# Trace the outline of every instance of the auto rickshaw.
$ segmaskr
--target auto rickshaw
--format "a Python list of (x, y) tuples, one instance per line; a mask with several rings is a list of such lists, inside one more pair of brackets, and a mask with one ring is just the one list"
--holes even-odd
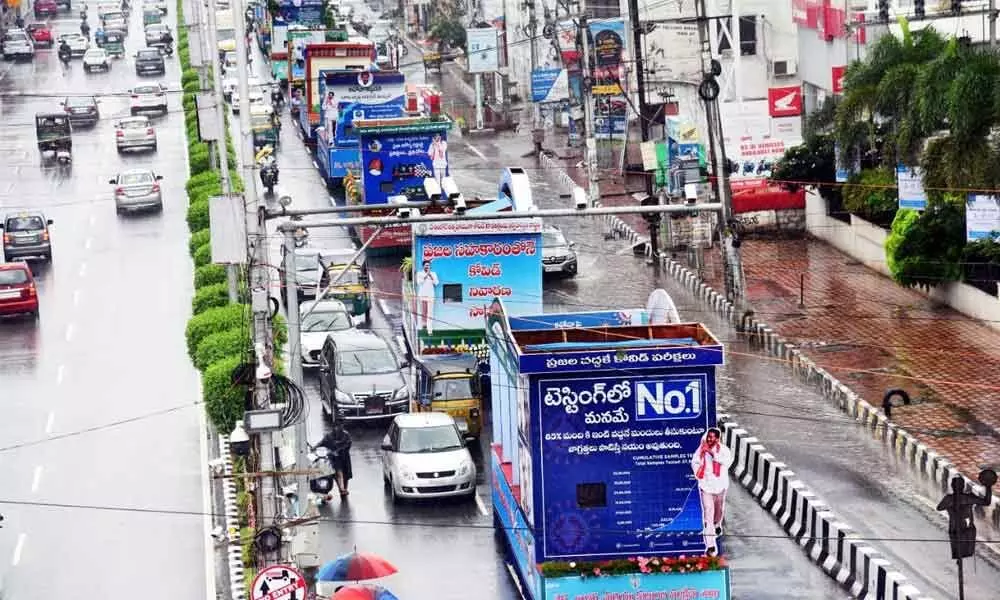
[(436, 51), (429, 51), (424, 53), (423, 58), (423, 62), (425, 73), (432, 71), (436, 71), (440, 73), (442, 69), (442, 62), (443, 62), (441, 53)]
[(154, 24), (160, 24), (162, 21), (162, 14), (158, 8), (154, 6), (147, 6), (143, 8), (143, 26)]
[(336, 280), (336, 284), (332, 286), (324, 297), (342, 301), (353, 316), (357, 317), (364, 316), (366, 325), (370, 326), (371, 322), (370, 312), (371, 306), (370, 287), (370, 279), (363, 257), (357, 258), (353, 263), (349, 263), (354, 254), (354, 250), (347, 250), (343, 252), (324, 251), (321, 259), (325, 267), (320, 282), (320, 289), (325, 289), (332, 281)]
[(278, 147), (280, 139), (280, 130), (277, 123), (277, 117), (270, 107), (266, 107), (254, 106), (251, 110), (250, 115), (250, 119), (254, 150), (258, 151), (262, 148), (269, 145), (276, 148)]
[(37, 144), (40, 152), (44, 153), (49, 152), (53, 153), (55, 159), (62, 164), (69, 164), (72, 156), (72, 127), (68, 116), (63, 113), (37, 113), (35, 119)]
[(477, 366), (479, 361), (473, 354), (460, 354), (456, 353), (415, 357), (417, 379), (416, 384), (417, 396), (411, 412), (434, 411), (444, 412), (452, 416), (464, 437), (478, 439), (482, 433), (484, 417), (482, 403), (481, 382)]
[(101, 46), (110, 56), (121, 58), (125, 57), (125, 49), (124, 36), (119, 30), (109, 30), (104, 32), (104, 40)]

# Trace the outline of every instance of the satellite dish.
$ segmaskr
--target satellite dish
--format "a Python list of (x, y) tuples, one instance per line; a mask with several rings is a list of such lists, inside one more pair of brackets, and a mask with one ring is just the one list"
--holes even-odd
[(670, 295), (663, 288), (659, 288), (652, 291), (648, 298), (646, 308), (649, 314), (650, 324), (655, 325), (660, 325), (672, 323), (680, 323), (680, 318), (677, 309)]

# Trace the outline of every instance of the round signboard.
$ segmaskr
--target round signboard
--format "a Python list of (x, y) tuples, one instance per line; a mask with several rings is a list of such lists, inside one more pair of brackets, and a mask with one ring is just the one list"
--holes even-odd
[(251, 600), (306, 600), (307, 590), (307, 582), (303, 575), (293, 567), (286, 565), (272, 565), (259, 572), (254, 579), (251, 587), (250, 596)]

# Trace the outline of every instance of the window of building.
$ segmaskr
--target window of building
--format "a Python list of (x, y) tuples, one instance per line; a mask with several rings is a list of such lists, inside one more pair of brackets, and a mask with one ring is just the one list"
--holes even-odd
[[(752, 56), (757, 54), (757, 16), (753, 16), (745, 16), (739, 17), (740, 54), (743, 56)], [(732, 17), (727, 17), (717, 22), (718, 49), (720, 53), (732, 49), (730, 37), (725, 32), (732, 32)]]

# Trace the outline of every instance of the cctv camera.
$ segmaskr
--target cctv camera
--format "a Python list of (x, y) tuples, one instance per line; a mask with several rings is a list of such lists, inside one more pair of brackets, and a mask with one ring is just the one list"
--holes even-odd
[(588, 208), (588, 200), (586, 194), (582, 188), (577, 186), (573, 188), (572, 195), (574, 203), (576, 209), (581, 210)]
[(225, 529), (221, 526), (216, 526), (210, 533), (211, 538), (217, 543), (222, 543), (228, 539)]
[(425, 193), (427, 196), (429, 201), (433, 203), (441, 200), (442, 192), (441, 187), (436, 179), (432, 178), (425, 178), (423, 184)]
[(465, 213), (467, 206), (466, 202), (462, 194), (458, 194), (454, 199), (454, 209), (456, 213), (460, 215)]
[(440, 187), (444, 196), (446, 196), (448, 200), (454, 201), (461, 195), (457, 185), (452, 177), (444, 177), (441, 182)]
[(256, 369), (256, 377), (259, 382), (265, 383), (269, 381), (272, 376), (272, 372), (270, 368), (264, 363), (259, 363)]
[(224, 473), (225, 466), (225, 462), (223, 458), (219, 458), (208, 461), (208, 466), (213, 474), (218, 475)]

